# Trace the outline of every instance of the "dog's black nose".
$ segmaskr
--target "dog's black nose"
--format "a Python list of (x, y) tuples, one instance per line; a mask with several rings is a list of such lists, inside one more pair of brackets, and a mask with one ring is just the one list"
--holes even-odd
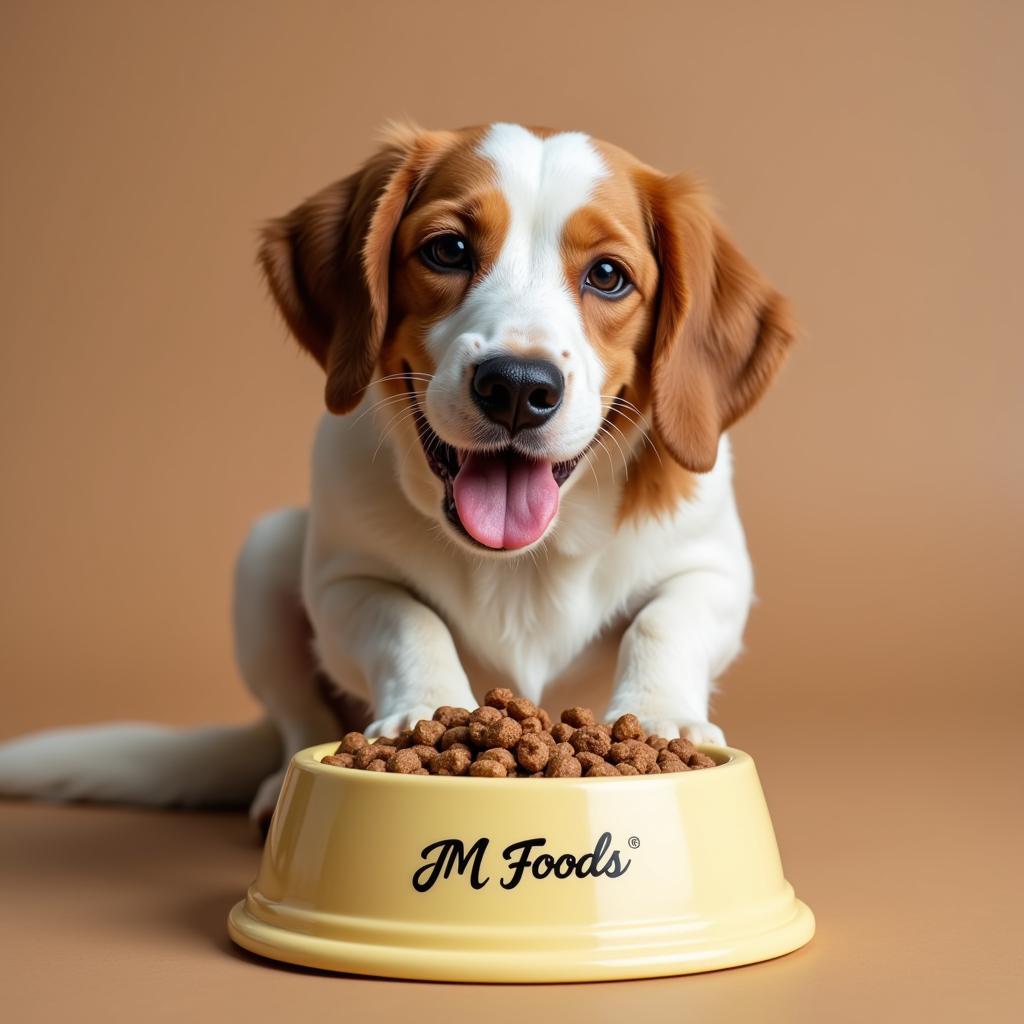
[(473, 400), (489, 419), (506, 427), (513, 435), (523, 428), (540, 426), (554, 414), (561, 404), (564, 388), (564, 378), (557, 366), (547, 361), (504, 356), (487, 360), (478, 366), (473, 377), (471, 391)]

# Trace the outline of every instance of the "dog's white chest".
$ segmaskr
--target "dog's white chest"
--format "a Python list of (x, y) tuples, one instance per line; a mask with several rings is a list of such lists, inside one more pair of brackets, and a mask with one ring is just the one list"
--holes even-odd
[(475, 662), (502, 674), (517, 691), (535, 700), (607, 626), (629, 611), (638, 594), (638, 584), (650, 570), (645, 555), (632, 545), (612, 544), (569, 557), (550, 552), (512, 562), (479, 559), (450, 561), (443, 572), (440, 567), (413, 585), (445, 620), (460, 649)]
[(542, 564), (525, 563), (517, 566), (484, 566), (468, 578), (461, 596), (451, 592), (445, 596), (453, 606), (447, 620), (460, 645), (468, 650), (475, 659), (509, 677), (521, 694), (538, 700), (545, 685), (560, 672), (599, 631), (610, 613), (609, 593), (595, 583), (593, 560), (572, 565), (572, 574), (547, 572)]

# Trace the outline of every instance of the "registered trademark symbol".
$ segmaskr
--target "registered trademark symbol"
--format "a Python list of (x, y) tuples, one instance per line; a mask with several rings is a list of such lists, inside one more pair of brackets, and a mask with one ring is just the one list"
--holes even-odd
[(635, 849), (639, 848), (640, 844), (639, 838), (635, 836), (630, 836), (627, 841), (630, 848)]

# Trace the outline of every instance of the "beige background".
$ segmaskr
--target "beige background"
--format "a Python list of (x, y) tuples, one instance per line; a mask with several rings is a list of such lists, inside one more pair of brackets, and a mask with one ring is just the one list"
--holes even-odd
[[(806, 337), (765, 405), (735, 431), (738, 489), (760, 583), (745, 656), (727, 676), (717, 716), (733, 742), (758, 758), (791, 879), (819, 914), (819, 935), (808, 949), (777, 963), (700, 978), (572, 989), (572, 1004), (595, 1020), (664, 1009), (752, 1019), (953, 1018), (967, 1011), (1007, 1020), (1020, 997), (1020, 934), (1007, 923), (1021, 908), (1018, 729), (1024, 662), (1019, 636), (1024, 496), (1020, 274), (1024, 6), (1010, 3), (377, 3), (4, 3), (0, 36), (0, 567), (0, 736), (58, 723), (137, 717), (177, 722), (247, 718), (255, 711), (235, 675), (227, 620), (232, 559), (251, 519), (267, 507), (304, 500), (310, 434), (320, 410), (320, 372), (290, 344), (259, 283), (253, 259), (256, 226), (359, 162), (383, 119), (407, 114), (432, 127), (505, 119), (582, 129), (621, 144), (662, 169), (692, 169), (712, 185), (736, 238), (797, 307)], [(229, 1004), (276, 1015), (291, 1009), (481, 1008), (499, 998), (471, 988), (444, 989), (275, 971), (226, 949), (221, 917), (256, 865), (240, 818), (7, 806), (0, 838), (5, 990), (28, 1017), (139, 1011), (154, 1019)], [(551, 989), (521, 994), (527, 1009), (554, 1005)]]

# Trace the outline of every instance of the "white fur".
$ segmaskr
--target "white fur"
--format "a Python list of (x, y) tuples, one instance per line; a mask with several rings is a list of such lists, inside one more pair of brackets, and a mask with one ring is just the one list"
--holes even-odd
[(497, 181), (510, 213), (509, 227), (496, 263), (452, 315), (439, 321), (428, 334), (427, 345), (436, 365), (435, 375), (426, 390), (425, 407), (433, 429), (448, 443), (463, 449), (475, 445), (481, 434), (480, 413), (472, 403), (467, 382), (473, 364), (523, 348), (558, 365), (567, 380), (560, 413), (539, 432), (529, 451), (557, 462), (572, 458), (590, 442), (604, 415), (600, 399), (603, 368), (586, 337), (576, 297), (568, 291), (560, 245), (564, 226), (570, 215), (588, 201), (597, 183), (609, 172), (587, 135), (567, 132), (542, 139), (517, 125), (492, 125), (479, 150), (494, 165)]
[[(474, 706), (468, 667), (473, 669), (479, 697), (486, 674), (494, 673), (535, 701), (601, 636), (623, 628), (609, 715), (634, 710), (648, 728), (720, 743), (722, 732), (707, 720), (713, 679), (738, 652), (752, 593), (751, 569), (733, 496), (729, 445), (723, 437), (715, 469), (700, 478), (695, 494), (666, 516), (617, 526), (625, 460), (615, 452), (592, 448), (563, 489), (559, 516), (539, 545), (518, 555), (487, 555), (458, 539), (440, 511), (441, 484), (430, 472), (404, 412), (322, 418), (315, 441), (310, 509), (277, 512), (256, 524), (238, 562), (235, 617), (238, 659), (247, 683), (266, 708), (283, 742), (283, 761), (274, 760), (251, 808), (257, 818), (271, 811), (287, 759), (302, 746), (333, 736), (334, 724), (315, 693), (312, 678), (317, 662), (338, 686), (366, 698), (375, 710), (371, 734), (390, 734), (445, 704)], [(566, 219), (608, 171), (586, 136), (570, 133), (541, 140), (518, 126), (497, 125), (482, 143), (512, 213), (509, 233), (496, 264), (453, 315), (437, 324), (428, 340), (438, 371), (427, 390), (426, 413), (433, 427), (447, 442), (469, 448), (478, 424), (466, 387), (471, 363), (506, 350), (511, 338), (526, 337), (573, 376), (566, 399), (539, 442), (552, 461), (574, 455), (585, 447), (601, 423), (604, 374), (564, 278), (558, 243)], [(88, 795), (167, 803), (169, 796), (154, 782), (116, 783), (132, 743), (101, 759), (103, 771), (78, 766), (84, 777), (76, 789), (70, 782), (73, 746), (54, 739), (0, 748), (0, 790), (54, 797)], [(225, 754), (220, 771), (238, 771)]]

